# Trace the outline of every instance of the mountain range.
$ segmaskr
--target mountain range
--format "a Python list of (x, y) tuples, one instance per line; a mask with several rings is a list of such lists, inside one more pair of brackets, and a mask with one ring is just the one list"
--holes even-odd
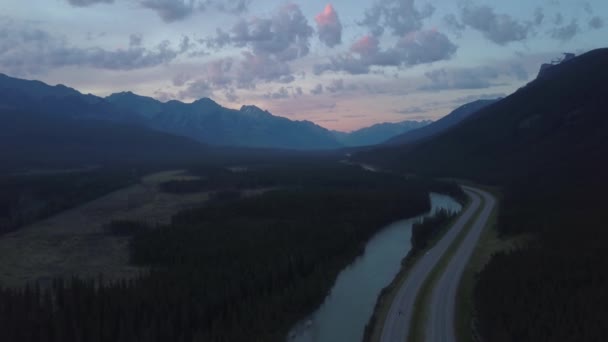
[(91, 119), (133, 125), (189, 138), (208, 145), (303, 150), (335, 149), (346, 146), (359, 146), (379, 143), (406, 131), (426, 125), (428, 122), (409, 121), (398, 123), (385, 123), (350, 133), (332, 132), (309, 121), (295, 121), (274, 115), (255, 106), (244, 106), (239, 110), (226, 108), (207, 98), (203, 98), (192, 103), (184, 103), (176, 100), (165, 102), (128, 92), (117, 93), (104, 98), (89, 94), (82, 94), (76, 90), (63, 85), (50, 86), (42, 82), (19, 79), (0, 74), (0, 105), (3, 110), (42, 114), (75, 119)]

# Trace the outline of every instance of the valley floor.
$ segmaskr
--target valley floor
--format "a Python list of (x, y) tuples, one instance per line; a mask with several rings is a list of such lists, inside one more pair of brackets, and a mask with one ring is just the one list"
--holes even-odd
[[(140, 183), (111, 193), (93, 201), (22, 228), (17, 231), (0, 237), (0, 286), (17, 287), (33, 281), (39, 281), (43, 284), (55, 277), (76, 275), (88, 277), (95, 277), (101, 274), (108, 280), (128, 278), (138, 274), (142, 269), (129, 265), (128, 237), (115, 236), (105, 231), (104, 226), (112, 221), (125, 220), (145, 222), (153, 226), (168, 224), (172, 216), (181, 210), (202, 204), (209, 199), (209, 192), (204, 192), (189, 194), (170, 194), (159, 191), (158, 185), (169, 180), (188, 180), (194, 178), (179, 170), (157, 173), (144, 177)], [(256, 194), (259, 190), (246, 192), (246, 194)]]

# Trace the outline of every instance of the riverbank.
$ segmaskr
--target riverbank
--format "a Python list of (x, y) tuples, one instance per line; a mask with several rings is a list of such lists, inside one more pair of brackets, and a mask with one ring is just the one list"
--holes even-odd
[(378, 297), (373, 313), (365, 328), (363, 342), (378, 342), (381, 340), (382, 328), (390, 310), (392, 304), (399, 289), (408, 276), (411, 270), (421, 256), (429, 250), (439, 241), (458, 219), (462, 213), (466, 212), (472, 202), (468, 198), (466, 202), (460, 203), (462, 206), (461, 212), (449, 222), (425, 248), (421, 249), (411, 249), (401, 262), (401, 268), (391, 283), (383, 289)]
[(310, 315), (302, 319), (290, 332), (288, 340), (298, 342), (361, 341), (364, 337), (366, 325), (374, 313), (374, 307), (383, 288), (392, 281), (402, 268), (402, 262), (405, 256), (409, 254), (411, 246), (413, 226), (424, 218), (443, 210), (458, 212), (462, 210), (462, 205), (450, 196), (431, 193), (432, 209), (428, 212), (409, 219), (398, 221), (383, 228), (367, 242), (364, 253), (342, 270), (336, 279), (331, 290), (321, 306)]

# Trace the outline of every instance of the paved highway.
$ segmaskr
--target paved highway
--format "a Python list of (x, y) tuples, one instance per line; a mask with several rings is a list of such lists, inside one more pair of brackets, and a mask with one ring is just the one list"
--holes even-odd
[(481, 213), (472, 225), (471, 229), (451, 259), (444, 272), (436, 283), (431, 296), (429, 315), (425, 323), (425, 340), (435, 342), (456, 342), (454, 321), (455, 322), (456, 305), (455, 301), (459, 284), (466, 266), (472, 254), (492, 211), (496, 204), (496, 200), (491, 194), (477, 189), (469, 188), (465, 188), (467, 192), (476, 192), (482, 196), (485, 202)]
[[(407, 339), (410, 329), (410, 324), (413, 314), (415, 300), (423, 284), (446, 251), (464, 227), (481, 205), (481, 200), (479, 194), (471, 188), (465, 188), (465, 191), (471, 199), (471, 204), (451, 228), (434, 247), (429, 250), (426, 254), (422, 256), (411, 270), (408, 276), (399, 289), (394, 301), (391, 306), (383, 327), (381, 337), (381, 342), (403, 342)], [(439, 309), (445, 309), (445, 307), (439, 307)], [(481, 225), (476, 224), (476, 227)], [(435, 340), (426, 339), (430, 341)]]

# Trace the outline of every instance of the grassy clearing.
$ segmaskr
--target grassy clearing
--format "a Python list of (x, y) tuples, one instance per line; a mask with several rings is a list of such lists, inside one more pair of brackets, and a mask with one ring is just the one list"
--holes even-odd
[[(175, 213), (184, 209), (200, 205), (209, 199), (209, 193), (198, 193), (178, 195), (162, 193), (157, 189), (160, 183), (170, 180), (191, 178), (181, 170), (157, 173), (144, 177), (140, 183), (114, 192), (73, 209), (58, 214), (48, 219), (37, 222), (0, 238), (0, 286), (17, 287), (33, 281), (45, 282), (55, 277), (77, 275), (94, 277), (102, 273), (107, 280), (127, 278), (138, 274), (143, 270), (129, 265), (128, 236), (114, 236), (106, 231), (105, 226), (112, 221), (141, 221), (153, 226), (167, 224)], [(244, 191), (245, 196), (259, 193), (264, 190)]]
[(460, 214), (452, 219), (452, 221), (428, 244), (427, 248), (419, 250), (415, 253), (410, 252), (402, 261), (402, 267), (394, 279), (380, 294), (371, 319), (366, 328), (366, 332), (364, 338), (364, 342), (379, 342), (381, 338), (382, 328), (390, 310), (390, 308), (397, 294), (403, 283), (407, 278), (411, 270), (418, 260), (422, 256), (429, 250), (442, 238), (449, 229), (469, 207), (472, 202), (468, 201), (462, 206)]
[(426, 279), (415, 301), (412, 320), (410, 323), (410, 332), (407, 341), (421, 342), (425, 341), (425, 321), (428, 314), (429, 305), (428, 304), (435, 284), (447, 266), (452, 257), (464, 239), (483, 209), (485, 204), (483, 198), (481, 198), (480, 206), (473, 215), (453, 242)]

